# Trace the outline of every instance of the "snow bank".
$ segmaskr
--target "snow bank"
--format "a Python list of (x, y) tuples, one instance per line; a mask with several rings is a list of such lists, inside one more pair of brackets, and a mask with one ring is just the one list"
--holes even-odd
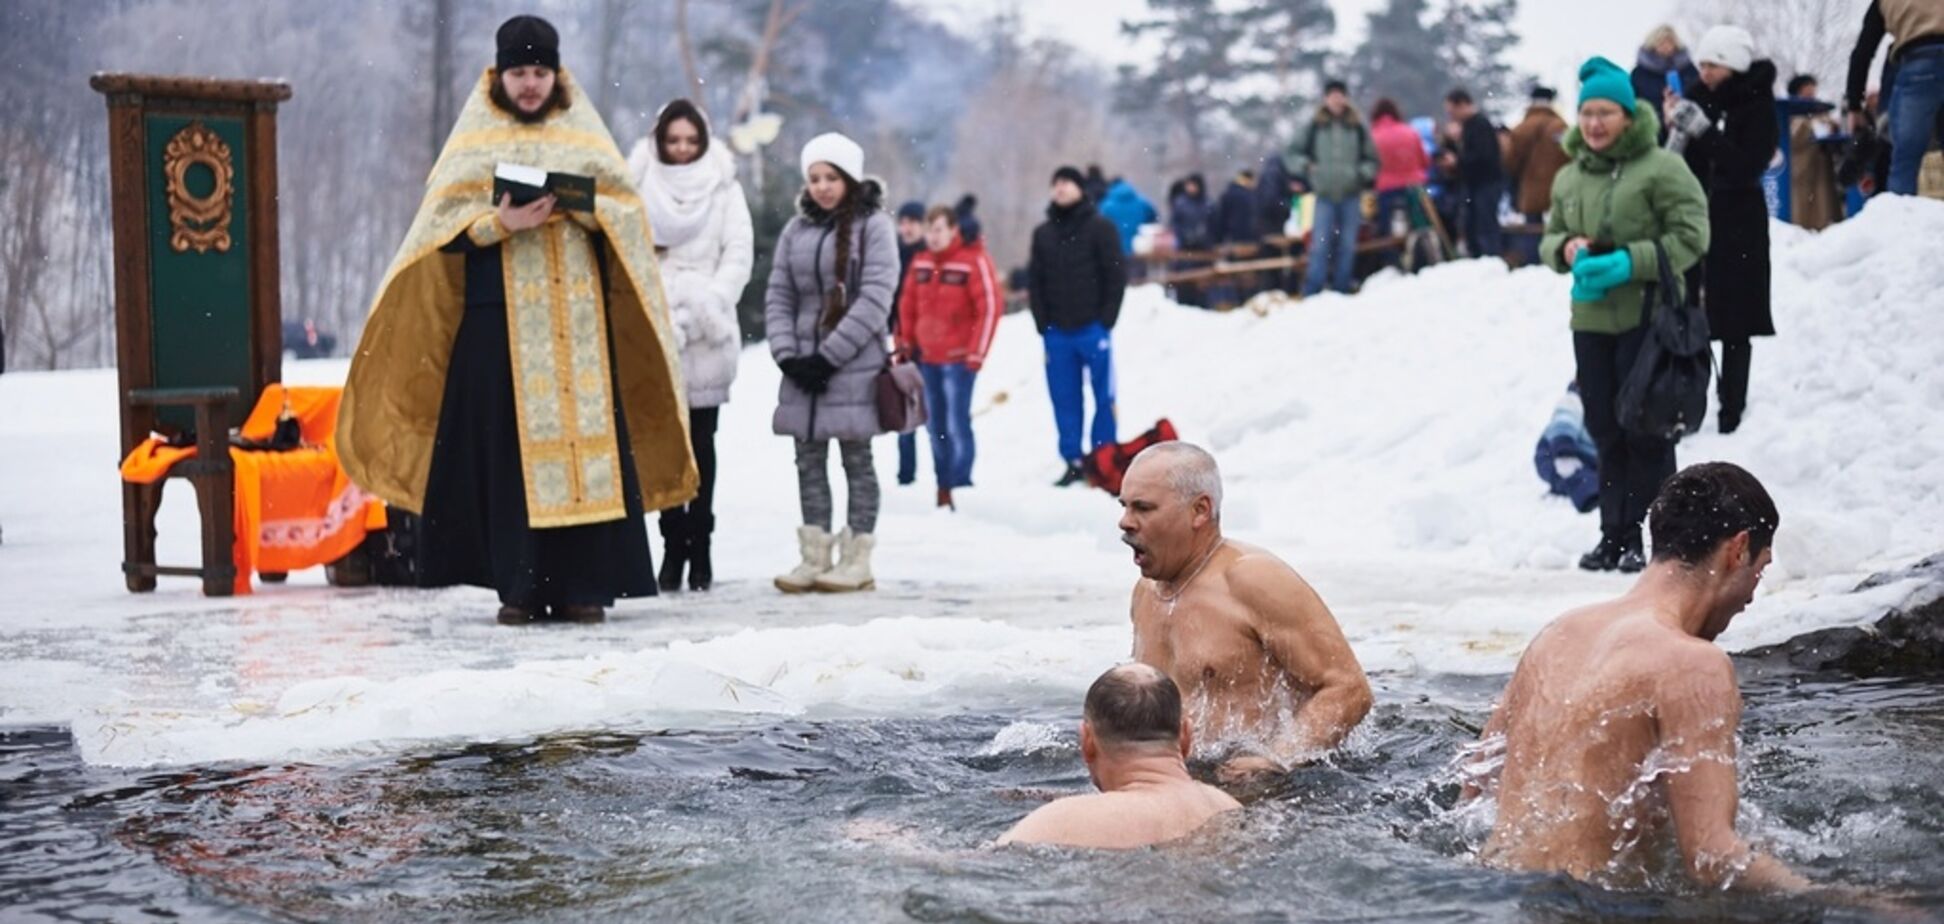
[[(140, 598), (121, 591), (113, 372), (0, 375), (0, 721), (70, 722), (90, 761), (138, 764), (328, 754), (595, 727), (684, 727), (772, 714), (932, 715), (959, 709), (1073, 704), (1096, 672), (1127, 653), (1126, 601), (1135, 573), (1115, 534), (1116, 504), (1101, 492), (1049, 488), (1060, 468), (1037, 342), (1027, 317), (1004, 320), (976, 399), (977, 487), (960, 492), (957, 515), (932, 508), (928, 456), (915, 489), (894, 486), (892, 440), (876, 442), (885, 497), (878, 556), (880, 591), (866, 599), (780, 598), (766, 580), (793, 563), (796, 489), (788, 441), (768, 433), (778, 374), (760, 346), (749, 350), (721, 425), (716, 594), (624, 603), (600, 631), (523, 633), (491, 626), (492, 595), (472, 590), (390, 596), (381, 607), (320, 589), (316, 573), (241, 600), (202, 600), (185, 580)], [(1285, 555), (1332, 604), (1365, 665), (1375, 672), (1507, 671), (1533, 631), (1566, 607), (1623, 590), (1623, 578), (1578, 574), (1572, 562), (1596, 537), (1596, 520), (1547, 495), (1532, 470), (1531, 449), (1573, 371), (1564, 277), (1482, 261), (1439, 266), (1414, 277), (1377, 276), (1358, 297), (1327, 295), (1261, 315), (1183, 310), (1151, 287), (1132, 291), (1116, 337), (1123, 437), (1164, 416), (1216, 453), (1227, 475), (1229, 531)], [(1721, 640), (1736, 649), (1870, 618), (1915, 590), (1901, 585), (1848, 595), (1858, 578), (1944, 549), (1944, 204), (1880, 196), (1859, 218), (1816, 235), (1774, 225), (1776, 338), (1757, 341), (1749, 410), (1739, 434), (1685, 440), (1680, 462), (1732, 459), (1764, 479), (1784, 513), (1775, 566), (1757, 602)], [(188, 490), (177, 487), (163, 513), (163, 557), (193, 561), (196, 541)], [(381, 624), (385, 631), (340, 653), (325, 625)], [(285, 639), (266, 674), (238, 652), (262, 635)], [(293, 381), (341, 381), (344, 363), (293, 363)]]

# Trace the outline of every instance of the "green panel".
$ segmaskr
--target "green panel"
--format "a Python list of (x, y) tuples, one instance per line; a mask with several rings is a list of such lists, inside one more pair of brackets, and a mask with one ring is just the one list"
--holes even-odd
[[(151, 271), (150, 284), (153, 318), (153, 358), (157, 388), (237, 387), (241, 399), (230, 408), (232, 426), (239, 425), (256, 400), (251, 387), (251, 350), (245, 129), (241, 118), (148, 115), (145, 121)], [(229, 250), (177, 251), (173, 245), (164, 165), (166, 145), (187, 125), (200, 121), (229, 147), (233, 189)], [(186, 174), (188, 190), (193, 196), (211, 192), (214, 179), (206, 167), (194, 166)], [(186, 429), (193, 426), (193, 412), (183, 407), (159, 410), (160, 421)]]

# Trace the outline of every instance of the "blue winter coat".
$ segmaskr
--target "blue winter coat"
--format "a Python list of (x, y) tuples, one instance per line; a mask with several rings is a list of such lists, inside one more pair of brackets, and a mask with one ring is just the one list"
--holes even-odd
[(1553, 417), (1537, 444), (1534, 460), (1538, 476), (1549, 485), (1551, 492), (1570, 498), (1578, 510), (1584, 513), (1598, 507), (1599, 500), (1598, 452), (1584, 426), (1582, 404), (1576, 385), (1572, 386), (1556, 408)]
[(1191, 196), (1184, 193), (1175, 197), (1171, 203), (1170, 227), (1174, 234), (1177, 248), (1184, 250), (1202, 250), (1209, 246), (1212, 207), (1206, 195)]
[(1260, 204), (1255, 189), (1238, 180), (1232, 182), (1221, 196), (1211, 223), (1210, 232), (1216, 244), (1253, 244), (1262, 242), (1264, 234)]
[(1111, 185), (1098, 208), (1099, 213), (1113, 223), (1119, 233), (1123, 254), (1132, 254), (1134, 239), (1142, 225), (1156, 222), (1158, 215), (1155, 207), (1124, 180), (1118, 180)]

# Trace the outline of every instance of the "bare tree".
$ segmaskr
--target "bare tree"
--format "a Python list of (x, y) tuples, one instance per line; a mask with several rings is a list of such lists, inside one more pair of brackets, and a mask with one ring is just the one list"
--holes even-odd
[[(999, 56), (1004, 64), (989, 81), (966, 101), (959, 119), (946, 189), (974, 191), (979, 197), (984, 236), (996, 263), (1003, 268), (1025, 264), (1032, 230), (1043, 217), (1050, 174), (1059, 164), (1110, 161), (1107, 102), (1095, 83), (1073, 67), (1074, 49), (1059, 42), (1042, 41)], [(1021, 125), (1033, 126), (1032, 131), (1019, 131)], [(1010, 34), (1000, 32), (1010, 44)]]
[(1782, 81), (1799, 72), (1817, 76), (1823, 86), (1840, 90), (1847, 71), (1849, 54), (1856, 40), (1869, 0), (1792, 0), (1788, 3), (1775, 3), (1770, 0), (1700, 0), (1693, 7), (1682, 33), (1697, 40), (1711, 25), (1732, 24), (1746, 28), (1755, 40), (1756, 57), (1774, 60)]
[(698, 66), (688, 18), (689, 0), (676, 0), (675, 11), (675, 30), (683, 71), (689, 87), (687, 98), (706, 110), (703, 79)]
[(431, 53), (432, 102), (430, 117), (430, 155), (435, 161), (457, 116), (453, 68), (453, 0), (431, 0), (433, 46)]

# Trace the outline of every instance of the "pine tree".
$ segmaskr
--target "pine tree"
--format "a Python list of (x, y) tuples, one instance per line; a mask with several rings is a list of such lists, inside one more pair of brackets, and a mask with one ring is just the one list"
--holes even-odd
[(1181, 134), (1192, 163), (1200, 160), (1209, 116), (1226, 105), (1232, 82), (1242, 73), (1237, 61), (1245, 27), (1235, 14), (1221, 10), (1215, 0), (1147, 0), (1150, 19), (1122, 22), (1122, 31), (1131, 38), (1155, 36), (1163, 49), (1160, 57), (1149, 70), (1122, 66), (1116, 91), (1116, 108), (1126, 114), (1160, 116), (1166, 126)]
[(1264, 142), (1285, 142), (1306, 118), (1328, 75), (1332, 56), (1328, 46), (1335, 34), (1336, 18), (1327, 0), (1254, 0), (1236, 11), (1237, 20), (1251, 37), (1248, 57), (1239, 70), (1253, 78), (1248, 82), (1256, 92), (1235, 101), (1232, 112), (1237, 122)]
[(1521, 41), (1514, 26), (1519, 0), (1449, 0), (1443, 14), (1432, 28), (1439, 60), (1453, 87), (1467, 88), (1481, 108), (1489, 112), (1502, 109), (1524, 98), (1520, 84), (1526, 80), (1507, 61), (1509, 53)]
[(1351, 62), (1349, 81), (1353, 96), (1363, 102), (1386, 96), (1396, 101), (1407, 117), (1440, 114), (1444, 93), (1454, 85), (1441, 45), (1441, 37), (1427, 25), (1429, 13), (1427, 0), (1389, 0), (1385, 7), (1369, 15), (1367, 36)]

